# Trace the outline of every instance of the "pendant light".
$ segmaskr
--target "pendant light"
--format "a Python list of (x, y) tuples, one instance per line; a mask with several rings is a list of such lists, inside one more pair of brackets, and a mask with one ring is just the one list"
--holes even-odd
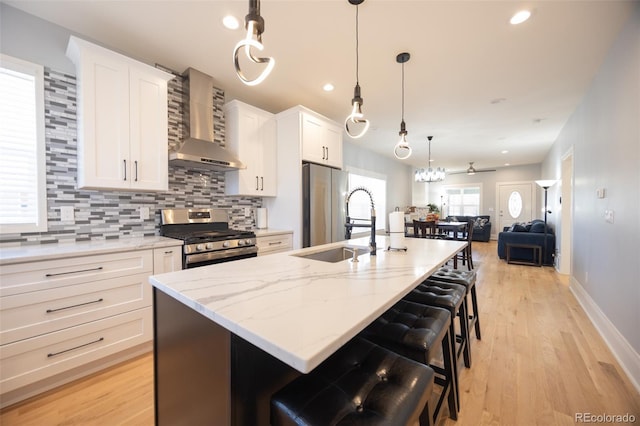
[(439, 167), (434, 170), (431, 166), (431, 141), (434, 136), (428, 136), (428, 167), (422, 169), (416, 170), (415, 175), (415, 181), (424, 183), (439, 182), (443, 181), (445, 177), (445, 172), (444, 168)]
[[(233, 55), (236, 74), (244, 84), (251, 86), (260, 84), (270, 73), (274, 67), (276, 61), (271, 57), (256, 57), (250, 49), (254, 48), (260, 51), (264, 48), (262, 42), (262, 34), (264, 31), (264, 20), (260, 15), (260, 0), (249, 0), (249, 11), (245, 18), (245, 27), (247, 30), (246, 37), (236, 44)], [(250, 79), (246, 77), (240, 68), (238, 56), (239, 52), (243, 47), (248, 60), (256, 64), (266, 64), (265, 70), (254, 79)]]
[[(363, 118), (362, 108), (363, 100), (361, 96), (361, 89), (359, 83), (359, 43), (358, 34), (359, 30), (358, 19), (358, 5), (364, 2), (364, 0), (348, 0), (349, 3), (356, 6), (356, 85), (354, 89), (354, 95), (352, 101), (352, 109), (351, 114), (345, 119), (345, 130), (348, 136), (354, 139), (360, 138), (366, 133), (369, 128), (370, 124), (369, 120)], [(359, 128), (361, 129), (359, 131), (355, 130)]]
[(404, 118), (404, 65), (410, 58), (410, 53), (404, 52), (397, 55), (396, 60), (398, 63), (402, 64), (402, 119), (399, 133), (400, 137), (399, 142), (395, 145), (394, 149), (394, 153), (395, 157), (402, 160), (409, 158), (412, 152), (411, 148), (406, 140), (407, 133)]

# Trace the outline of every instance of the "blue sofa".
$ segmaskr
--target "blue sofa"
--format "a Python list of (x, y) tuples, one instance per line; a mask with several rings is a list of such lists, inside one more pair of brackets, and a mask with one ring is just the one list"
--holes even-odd
[(488, 242), (490, 238), (491, 232), (491, 228), (490, 215), (481, 215), (477, 216), (448, 216), (445, 220), (449, 222), (467, 222), (470, 220), (474, 220), (474, 225), (472, 239), (473, 241), (477, 241)]
[[(500, 259), (506, 259), (506, 247), (507, 243), (537, 245), (542, 247), (543, 255), (543, 265), (554, 266), (555, 239), (554, 230), (547, 225), (546, 243), (545, 247), (545, 226), (544, 221), (536, 219), (527, 224), (515, 224), (510, 227), (504, 228), (504, 231), (499, 233), (497, 251)], [(533, 249), (515, 247), (511, 249), (511, 259), (516, 260), (529, 261), (533, 262)]]

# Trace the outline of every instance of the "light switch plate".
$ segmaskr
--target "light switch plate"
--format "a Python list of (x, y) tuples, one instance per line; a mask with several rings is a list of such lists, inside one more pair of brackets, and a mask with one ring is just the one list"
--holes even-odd
[(140, 207), (140, 219), (143, 220), (148, 220), (150, 216), (150, 214), (149, 207)]
[(61, 212), (61, 221), (70, 222), (74, 221), (74, 210), (73, 206), (64, 206), (60, 208)]

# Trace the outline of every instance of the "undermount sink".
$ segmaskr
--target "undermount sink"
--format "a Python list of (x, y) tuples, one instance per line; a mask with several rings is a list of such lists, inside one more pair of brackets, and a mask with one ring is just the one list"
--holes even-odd
[(341, 246), (339, 247), (335, 247), (321, 251), (313, 252), (311, 253), (295, 254), (293, 256), (314, 260), (334, 263), (353, 258), (353, 250), (355, 250), (357, 255), (359, 256), (370, 252), (368, 248), (359, 247)]

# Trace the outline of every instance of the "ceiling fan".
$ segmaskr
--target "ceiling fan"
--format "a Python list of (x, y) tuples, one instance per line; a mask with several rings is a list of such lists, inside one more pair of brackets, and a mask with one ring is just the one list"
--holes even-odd
[(475, 173), (486, 172), (494, 172), (497, 170), (495, 169), (481, 169), (479, 170), (473, 167), (474, 162), (469, 162), (469, 167), (466, 171), (462, 172), (457, 172), (447, 173), (451, 175), (456, 174), (461, 174), (465, 173), (468, 175), (474, 175)]

